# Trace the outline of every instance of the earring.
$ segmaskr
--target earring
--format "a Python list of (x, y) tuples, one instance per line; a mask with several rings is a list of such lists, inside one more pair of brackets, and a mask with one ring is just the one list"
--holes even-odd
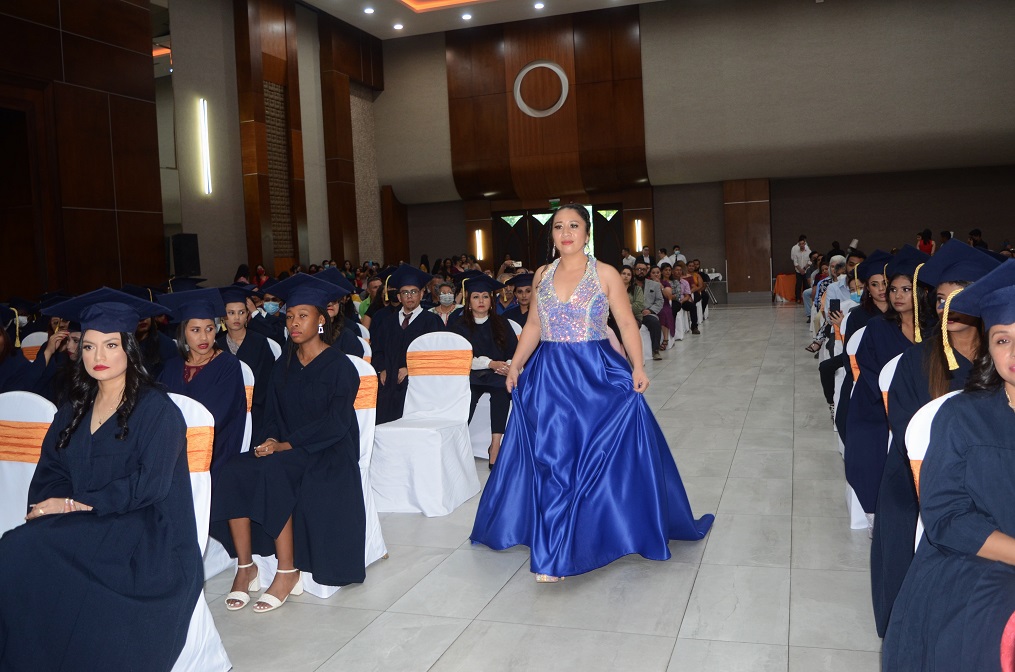
[(184, 343), (183, 348), (185, 352), (189, 352), (190, 351), (190, 347), (188, 344)]
[(324, 325), (325, 324), (321, 323), (319, 325), (318, 333), (322, 335), (324, 334)]
[(590, 251), (589, 245), (587, 242), (584, 246), (583, 251), (586, 255), (588, 255)]

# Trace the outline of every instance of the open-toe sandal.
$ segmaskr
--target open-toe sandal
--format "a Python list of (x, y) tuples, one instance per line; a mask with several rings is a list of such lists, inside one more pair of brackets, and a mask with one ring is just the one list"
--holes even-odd
[[(297, 583), (286, 597), (281, 600), (268, 593), (263, 594), (257, 602), (269, 605), (266, 609), (258, 609), (255, 604), (254, 613), (267, 613), (279, 608), (287, 601), (289, 595), (301, 595), (304, 591), (301, 575)], [(282, 570), (280, 568), (276, 573), (283, 574), (291, 574), (300, 571), (299, 569)]]
[(557, 583), (564, 580), (565, 577), (559, 577), (546, 574), (538, 574), (538, 572), (535, 576), (535, 581), (538, 583)]
[[(234, 611), (244, 608), (250, 601), (250, 592), (256, 592), (260, 590), (259, 572), (249, 583), (246, 591), (232, 591), (227, 594), (225, 601), (227, 610)], [(245, 569), (253, 566), (254, 562), (244, 565), (237, 565), (238, 569)], [(231, 600), (241, 602), (238, 606), (230, 604)]]

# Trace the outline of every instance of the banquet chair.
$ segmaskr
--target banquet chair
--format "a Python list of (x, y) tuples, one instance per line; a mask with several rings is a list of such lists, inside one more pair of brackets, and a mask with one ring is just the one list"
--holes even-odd
[(28, 510), (28, 492), (39, 458), (43, 441), (57, 410), (55, 406), (43, 397), (32, 393), (17, 391), (0, 394), (0, 535), (22, 523)]
[(851, 336), (846, 344), (845, 351), (848, 358), (853, 375), (854, 385), (854, 390), (859, 379), (860, 373), (859, 367), (856, 361), (856, 355), (866, 329), (866, 326), (859, 329)]
[(643, 362), (648, 363), (651, 359), (652, 352), (650, 336), (649, 332), (646, 326), (643, 323), (640, 327), (639, 332), (642, 343)]
[[(900, 359), (902, 355), (901, 354), (894, 357), (885, 364), (879, 375), (879, 386), (881, 391), (886, 413), (888, 409), (888, 392)], [(889, 446), (891, 442), (891, 433), (889, 436)]]
[[(354, 407), (359, 427), (360, 456), (359, 463), (366, 518), (366, 532), (364, 566), (368, 566), (374, 562), (387, 556), (387, 549), (383, 538), (377, 509), (371, 488), (369, 475), (374, 441), (374, 432), (376, 416), (377, 382), (377, 372), (362, 359), (353, 355), (346, 355), (356, 368), (360, 378), (360, 383)], [(308, 572), (301, 572), (305, 592), (322, 599), (327, 599), (339, 591), (339, 587), (320, 584), (315, 581), (312, 574)], [(253, 555), (253, 558), (258, 567), (262, 584), (270, 585), (277, 570), (277, 559), (274, 555), (268, 556)]]
[(408, 385), (402, 418), (376, 427), (374, 453), (370, 469), (370, 478), (378, 508), (381, 512), (421, 512), (427, 516), (445, 516), (479, 492), (480, 484), (470, 444), (467, 421), (471, 394), (469, 380), (472, 358), (472, 346), (464, 337), (449, 332), (437, 332), (420, 336), (411, 343), (407, 353)]
[(248, 452), (252, 436), (252, 418), (251, 413), (253, 392), (256, 380), (253, 373), (249, 366), (245, 363), (240, 361), (241, 370), (245, 392), (246, 402), (246, 411), (243, 438), (241, 448), (241, 452)]
[(670, 338), (669, 349), (675, 347), (675, 342), (683, 340), (686, 333), (690, 332), (690, 321), (686, 311), (682, 310), (679, 303), (676, 303), (677, 309), (674, 315), (674, 331)]
[[(841, 387), (845, 376), (845, 367), (840, 367), (835, 371), (834, 381), (833, 404), (833, 409), (837, 409), (839, 404)], [(836, 434), (840, 455), (844, 453), (844, 446), (840, 437), (838, 437), (838, 430), (834, 420), (833, 414), (833, 430)], [(849, 313), (847, 313), (841, 322), (839, 334), (845, 334), (846, 332), (849, 319)], [(843, 352), (846, 344), (842, 343)]]
[(359, 337), (363, 338), (368, 344), (370, 341), (370, 334), (368, 329), (361, 323), (357, 323), (359, 333)]
[(278, 360), (280, 357), (282, 352), (281, 347), (274, 339), (268, 338), (267, 340), (270, 350), (271, 350), (275, 360)]
[[(865, 514), (853, 489), (847, 483), (846, 490), (846, 503), (851, 523), (851, 529), (867, 529), (868, 523)], [(866, 328), (862, 327), (853, 334), (847, 342), (845, 351), (849, 359), (854, 378), (854, 384), (850, 394), (854, 392), (859, 381), (859, 369), (855, 357)], [(844, 454), (844, 446), (840, 443), (840, 454)]]
[[(187, 450), (199, 545), (203, 554), (206, 550), (209, 538), (211, 487), (210, 467), (213, 449), (214, 419), (210, 412), (200, 403), (183, 395), (170, 392), (169, 396), (182, 413), (187, 425)], [(202, 587), (192, 615), (185, 645), (173, 668), (174, 672), (213, 672), (230, 670), (232, 666), (217, 630)]]
[[(920, 408), (914, 415), (907, 428), (906, 435), (906, 445), (918, 497), (920, 490), (920, 471), (928, 448), (933, 419), (944, 402), (954, 396), (961, 393), (961, 391), (953, 391), (929, 402)], [(918, 516), (914, 544), (914, 550), (918, 548), (924, 531), (922, 517)]]
[(22, 355), (28, 360), (34, 362), (40, 352), (45, 346), (49, 338), (48, 332), (44, 331), (40, 332), (34, 332), (24, 337), (21, 341), (21, 347)]
[(368, 340), (362, 337), (357, 337), (363, 349), (364, 353), (362, 358), (365, 362), (370, 363), (372, 359), (372, 349), (370, 345)]

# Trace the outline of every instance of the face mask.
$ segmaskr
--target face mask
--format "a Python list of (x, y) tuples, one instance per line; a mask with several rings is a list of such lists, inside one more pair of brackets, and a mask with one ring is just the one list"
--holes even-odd
[(850, 294), (850, 299), (855, 303), (860, 303), (861, 301), (861, 295), (858, 293), (854, 292)]
[(18, 319), (18, 323), (20, 327), (26, 327), (28, 323), (28, 317), (26, 316), (20, 316), (19, 314)]
[(440, 294), (439, 298), (440, 304), (446, 306), (454, 304), (454, 295), (450, 294)]
[(280, 304), (277, 302), (264, 302), (263, 307), (266, 313), (270, 315), (274, 315), (278, 312), (280, 308)]

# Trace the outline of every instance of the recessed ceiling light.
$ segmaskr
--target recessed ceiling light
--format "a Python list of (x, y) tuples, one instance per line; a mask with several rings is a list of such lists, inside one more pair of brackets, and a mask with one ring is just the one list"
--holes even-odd
[(462, 19), (467, 21), (472, 19), (472, 15), (467, 13), (462, 15)]
[(364, 12), (367, 14), (372, 14), (374, 13), (374, 9), (370, 7), (368, 7), (364, 9)]
[(402, 30), (403, 28), (403, 24), (399, 23), (397, 23), (392, 27), (396, 30)]
[(544, 8), (544, 3), (540, 2), (536, 2), (534, 6), (535, 9), (540, 10)]

